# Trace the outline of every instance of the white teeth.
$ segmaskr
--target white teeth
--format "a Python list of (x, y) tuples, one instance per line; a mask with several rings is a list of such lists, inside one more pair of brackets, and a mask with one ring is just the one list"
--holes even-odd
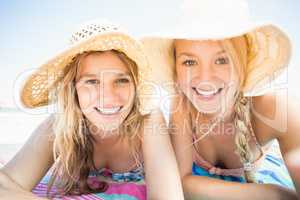
[(121, 107), (109, 108), (103, 108), (97, 107), (96, 109), (103, 114), (108, 114), (106, 115), (112, 114), (116, 114), (114, 113), (120, 112), (118, 111), (122, 108)]
[(213, 90), (207, 91), (196, 89), (197, 93), (204, 96), (210, 96), (215, 94), (219, 91), (217, 89)]

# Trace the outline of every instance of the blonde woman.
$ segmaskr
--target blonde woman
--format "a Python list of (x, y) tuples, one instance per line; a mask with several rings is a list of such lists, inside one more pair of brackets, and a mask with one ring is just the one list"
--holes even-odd
[(253, 23), (249, 18), (247, 2), (243, 0), (226, 0), (222, 1), (212, 0), (187, 0), (183, 6), (184, 13), (180, 15), (180, 25), (169, 34), (155, 35), (142, 39), (152, 66), (156, 66), (159, 71), (161, 82), (165, 88), (170, 90), (170, 83), (174, 82), (176, 86), (173, 96), (171, 111), (170, 129), (178, 162), (186, 198), (196, 199), (298, 199), (294, 187), (300, 192), (300, 178), (295, 172), (295, 166), (290, 170), (292, 181), (289, 177), (283, 161), (274, 151), (274, 147), (269, 145), (274, 141), (278, 141), (283, 158), (287, 158), (289, 153), (300, 147), (299, 103), (286, 96), (285, 89), (255, 96), (255, 91), (262, 93), (261, 89), (267, 81), (273, 80), (288, 64), (291, 52), (291, 44), (288, 37), (281, 29), (274, 25)]
[[(161, 113), (155, 110), (156, 106), (154, 99), (148, 96), (154, 92), (146, 83), (151, 81), (151, 72), (141, 45), (118, 27), (112, 24), (101, 21), (93, 21), (82, 26), (71, 37), (72, 46), (55, 57), (42, 66), (27, 80), (21, 93), (22, 101), (26, 107), (33, 108), (54, 102), (57, 107), (57, 112), (47, 119), (35, 132), (16, 156), (2, 168), (0, 173), (1, 199), (34, 199), (39, 197), (46, 197), (68, 199), (147, 199), (183, 199), (179, 175), (175, 159), (166, 129), (162, 129), (164, 122)], [(144, 179), (144, 175), (147, 185), (147, 197)], [(48, 174), (39, 182), (49, 169)], [(37, 196), (30, 194), (31, 189)], [(147, 98), (141, 98), (147, 94)], [(156, 160), (160, 160), (159, 166)], [(161, 179), (164, 176), (168, 178)]]

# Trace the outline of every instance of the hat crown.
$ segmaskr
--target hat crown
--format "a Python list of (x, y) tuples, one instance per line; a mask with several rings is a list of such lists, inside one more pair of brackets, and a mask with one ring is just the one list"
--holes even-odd
[(87, 23), (82, 24), (77, 30), (72, 33), (70, 40), (70, 44), (73, 45), (82, 41), (90, 38), (96, 35), (102, 34), (106, 34), (116, 32), (120, 32), (124, 33), (125, 32), (121, 27), (106, 20), (94, 20)]
[(250, 23), (250, 14), (247, 0), (185, 0), (182, 5), (181, 10), (182, 11), (180, 16), (179, 23), (182, 25), (187, 24), (192, 24), (200, 26), (211, 25), (215, 26), (216, 25), (225, 26), (233, 24), (239, 25), (244, 24)]

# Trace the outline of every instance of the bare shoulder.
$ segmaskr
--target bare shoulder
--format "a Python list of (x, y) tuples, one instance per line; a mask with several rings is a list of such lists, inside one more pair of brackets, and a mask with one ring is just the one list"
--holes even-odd
[(286, 91), (278, 91), (273, 93), (268, 93), (262, 96), (252, 97), (251, 111), (253, 122), (254, 130), (257, 137), (261, 144), (264, 144), (276, 138), (277, 139), (281, 136), (288, 132), (289, 127), (293, 126), (293, 124), (300, 122), (295, 122), (295, 120), (299, 119), (300, 111), (300, 105), (299, 100), (292, 96), (289, 96)]

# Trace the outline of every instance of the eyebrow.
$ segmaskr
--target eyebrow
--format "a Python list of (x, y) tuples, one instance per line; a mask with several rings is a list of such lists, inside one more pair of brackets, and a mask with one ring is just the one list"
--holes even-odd
[(227, 52), (224, 50), (222, 50), (216, 53), (217, 54), (222, 54)]
[(182, 56), (192, 57), (196, 57), (196, 56), (190, 53), (182, 52), (184, 53), (181, 53), (177, 56), (178, 58)]
[(123, 73), (118, 73), (117, 76), (130, 76), (131, 75), (130, 72), (127, 72)]
[[(184, 52), (182, 53), (181, 53), (177, 56), (178, 58), (182, 56), (193, 57), (197, 57), (197, 56), (191, 53)], [(221, 50), (216, 53), (217, 55), (220, 54), (226, 53), (226, 51), (225, 50)]]
[[(83, 78), (89, 78), (90, 76), (90, 78), (94, 77), (92, 78), (99, 76), (97, 74), (93, 74), (87, 73), (85, 74), (84, 74), (80, 76), (79, 76), (77, 80), (79, 80)], [(128, 72), (123, 73), (125, 72), (118, 72), (116, 73), (115, 73), (117, 77), (130, 76), (130, 73)]]

